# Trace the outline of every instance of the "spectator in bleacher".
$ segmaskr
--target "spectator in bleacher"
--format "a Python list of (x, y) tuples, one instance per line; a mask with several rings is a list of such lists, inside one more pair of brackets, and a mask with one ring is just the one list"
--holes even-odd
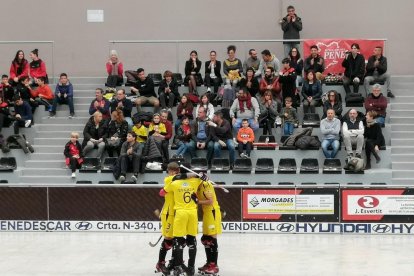
[(168, 114), (169, 114), (167, 110), (163, 109), (160, 113), (160, 118), (161, 122), (165, 125), (166, 130), (166, 134), (163, 136), (162, 147), (163, 156), (165, 156), (166, 160), (169, 160), (169, 141), (172, 137), (173, 133), (173, 129), (172, 124), (168, 119)]
[(2, 94), (4, 101), (8, 102), (8, 104), (13, 104), (15, 93), (15, 92), (12, 86), (9, 82), (9, 78), (8, 76), (4, 74), (2, 77), (0, 86), (0, 90)]
[[(249, 126), (249, 123), (247, 119), (243, 119), (242, 122), (242, 126), (239, 130), (237, 134), (238, 150), (239, 156), (243, 158), (250, 158), (250, 154), (252, 149), (253, 149), (253, 144), (255, 139), (254, 132)], [(246, 150), (246, 153), (244, 153), (244, 150)]]
[(231, 168), (234, 164), (235, 156), (235, 151), (231, 126), (227, 120), (223, 118), (223, 113), (220, 111), (216, 111), (213, 118), (213, 122), (209, 122), (209, 136), (207, 140), (207, 148), (208, 150), (207, 155), (207, 159), (210, 165), (213, 158), (221, 158), (221, 151), (223, 147), (227, 147), (229, 154)]
[(297, 87), (302, 83), (303, 79), (302, 75), (303, 73), (303, 69), (304, 63), (299, 51), (298, 48), (294, 47), (290, 50), (288, 58), (289, 57), (290, 60), (290, 67), (295, 69), (296, 77), (297, 75), (296, 81), (296, 85)]
[[(326, 158), (335, 158), (339, 150), (340, 143), (339, 142), (339, 135), (341, 128), (341, 124), (340, 120), (335, 117), (335, 109), (328, 109), (326, 118), (322, 119), (320, 125), (321, 132), (323, 136), (322, 139), (322, 149)], [(328, 150), (329, 146), (331, 146), (333, 150)]]
[(10, 81), (13, 85), (17, 85), (22, 77), (28, 77), (29, 75), (29, 64), (27, 60), (25, 58), (24, 53), (22, 50), (18, 50), (11, 64), (9, 73), (10, 75)]
[(70, 168), (72, 173), (70, 177), (75, 178), (76, 176), (76, 169), (80, 169), (82, 165), (83, 161), (83, 158), (82, 147), (78, 140), (79, 140), (79, 133), (75, 132), (71, 133), (70, 141), (67, 142), (64, 148), (65, 164)]
[(199, 103), (196, 107), (195, 113), (197, 117), (198, 115), (198, 111), (200, 107), (204, 107), (205, 112), (206, 110), (207, 118), (211, 120), (212, 120), (215, 112), (213, 104), (212, 105), (209, 101), (208, 93), (204, 94), (200, 97), (200, 99)]
[(366, 112), (372, 111), (376, 111), (377, 116), (375, 119), (378, 124), (383, 127), (385, 125), (385, 121), (387, 105), (387, 99), (381, 92), (381, 87), (379, 84), (375, 84), (372, 88), (372, 93), (371, 93), (366, 97), (364, 105), (365, 105)]
[(240, 81), (239, 85), (240, 89), (242, 89), (247, 90), (250, 94), (251, 95), (255, 97), (259, 97), (260, 96), (259, 91), (259, 81), (254, 76), (254, 69), (252, 68), (248, 68), (246, 71), (246, 75)]
[(192, 139), (191, 127), (189, 118), (187, 116), (183, 116), (181, 120), (181, 124), (177, 130), (174, 138), (174, 142), (178, 147), (177, 151), (176, 149), (176, 154), (171, 158), (183, 158), (186, 153), (189, 152), (191, 158), (195, 157), (195, 143)]
[(310, 47), (310, 52), (311, 52), (310, 56), (305, 59), (304, 62), (304, 71), (305, 75), (307, 75), (309, 71), (313, 71), (315, 73), (316, 77), (318, 80), (322, 80), (323, 78), (322, 72), (323, 73), (325, 69), (324, 59), (323, 57), (319, 55), (319, 51), (318, 46), (314, 45), (313, 45), (311, 46)]
[(371, 154), (373, 154), (376, 160), (376, 163), (379, 163), (381, 159), (378, 153), (381, 147), (385, 145), (385, 140), (382, 131), (381, 126), (377, 123), (375, 119), (377, 115), (375, 111), (368, 111), (366, 115), (366, 126), (364, 131), (365, 143), (366, 163), (365, 169), (371, 169)]
[(69, 118), (70, 120), (75, 114), (74, 110), (73, 93), (73, 86), (69, 81), (66, 73), (61, 73), (60, 76), (59, 82), (56, 86), (55, 91), (55, 95), (53, 103), (52, 109), (50, 112), (50, 116), (52, 117), (56, 115), (56, 112), (57, 104), (68, 104), (70, 113)]
[(100, 88), (96, 88), (95, 93), (95, 98), (91, 103), (89, 109), (89, 114), (92, 115), (97, 111), (101, 112), (104, 120), (106, 120), (110, 118), (110, 102), (105, 98), (103, 96), (104, 91)]
[(137, 111), (140, 112), (142, 111), (141, 105), (148, 103), (154, 106), (154, 114), (159, 110), (160, 103), (155, 92), (153, 80), (145, 75), (145, 72), (143, 68), (140, 68), (137, 70), (138, 76), (137, 82), (131, 86), (131, 92), (138, 96), (135, 102), (137, 107)]
[(282, 117), (283, 131), (283, 135), (292, 135), (294, 130), (295, 125), (299, 124), (298, 123), (297, 115), (296, 110), (292, 105), (292, 99), (291, 97), (287, 97), (283, 100), (285, 101), (285, 106), (282, 110), (280, 114), (281, 119)]
[(335, 117), (339, 119), (340, 120), (342, 120), (342, 110), (343, 112), (342, 103), (339, 97), (339, 93), (336, 93), (338, 92), (334, 90), (330, 90), (327, 94), (327, 100), (324, 102), (323, 107), (323, 114), (322, 119), (326, 118), (327, 116), (327, 112), (329, 109), (333, 109), (335, 112)]
[(119, 59), (118, 54), (116, 50), (111, 50), (110, 55), (110, 57), (106, 64), (106, 70), (108, 74), (107, 80), (106, 82), (106, 86), (113, 89), (114, 93), (116, 91), (116, 87), (122, 85), (123, 83), (123, 64)]
[(316, 113), (315, 108), (315, 106), (321, 102), (322, 90), (322, 86), (319, 80), (318, 81), (315, 74), (313, 71), (309, 71), (306, 76), (306, 79), (304, 80), (302, 88), (301, 93), (303, 97), (303, 109), (305, 114), (308, 113)]
[(16, 86), (15, 91), (16, 89), (16, 95), (19, 95), (22, 99), (30, 104), (32, 108), (32, 112), (33, 114), (37, 106), (37, 104), (35, 101), (34, 97), (32, 97), (32, 89), (30, 85), (30, 78), (27, 76), (25, 76), (21, 78), (20, 77), (19, 82)]
[(250, 127), (254, 130), (259, 129), (258, 119), (260, 114), (260, 110), (258, 102), (256, 98), (251, 96), (246, 90), (242, 89), (239, 92), (238, 96), (233, 103), (230, 109), (230, 116), (232, 119), (232, 124), (234, 128), (236, 133), (237, 133), (240, 127), (241, 127), (242, 119), (248, 119)]
[(199, 106), (197, 112), (197, 116), (191, 126), (192, 140), (196, 142), (192, 145), (188, 145), (194, 147), (194, 149), (189, 149), (194, 152), (194, 156), (196, 155), (195, 153), (195, 149), (205, 149), (206, 147), (206, 143), (208, 142), (209, 132), (209, 123), (212, 123), (212, 119), (211, 121), (207, 116), (206, 110), (204, 106)]
[(26, 102), (22, 100), (19, 96), (17, 96), (14, 101), (14, 105), (15, 113), (14, 118), (15, 120), (13, 125), (14, 127), (14, 134), (19, 134), (19, 128), (22, 127), (29, 128), (33, 119), (31, 106)]
[(345, 68), (343, 79), (343, 84), (345, 91), (347, 95), (351, 93), (350, 85), (352, 82), (353, 88), (353, 92), (358, 94), (359, 90), (359, 86), (363, 79), (365, 72), (365, 59), (363, 55), (359, 53), (360, 49), (359, 44), (353, 43), (351, 46), (351, 52), (347, 52), (341, 66)]
[(121, 109), (117, 109), (111, 113), (111, 120), (108, 125), (108, 137), (106, 140), (106, 149), (108, 153), (109, 157), (113, 157), (115, 152), (119, 156), (122, 144), (126, 141), (126, 137), (128, 132), (128, 124), (124, 118), (123, 113)]
[(191, 121), (193, 118), (193, 105), (191, 101), (189, 99), (189, 95), (186, 93), (181, 97), (180, 102), (177, 107), (177, 118), (175, 122), (175, 131), (176, 133), (179, 127), (180, 127), (182, 118), (185, 116)]
[(35, 97), (35, 101), (40, 105), (44, 105), (46, 110), (51, 111), (54, 98), (54, 94), (50, 87), (46, 82), (46, 81), (45, 77), (41, 76), (41, 77), (36, 78), (38, 87), (36, 90), (32, 90), (32, 97)]
[(120, 175), (119, 179), (122, 184), (125, 180), (126, 175), (128, 167), (132, 167), (133, 176), (132, 174), (131, 180), (136, 183), (140, 169), (141, 163), (141, 155), (139, 151), (140, 146), (136, 141), (137, 135), (133, 132), (128, 132), (126, 137), (126, 141), (122, 144), (121, 149), (120, 155), (117, 161), (120, 169)]
[[(157, 113), (155, 113), (151, 122), (149, 125), (148, 130), (148, 140), (155, 140), (161, 149), (161, 153), (163, 158), (163, 161), (167, 161), (169, 159), (167, 155), (166, 154), (165, 147), (165, 136), (167, 136), (167, 130), (166, 126), (162, 120), (161, 122), (161, 115)], [(168, 141), (167, 143), (167, 151), (168, 149)], [(164, 148), (163, 146), (164, 143)]]
[(259, 124), (263, 124), (263, 135), (272, 135), (272, 126), (274, 125), (276, 118), (278, 115), (278, 111), (280, 111), (280, 104), (278, 101), (274, 100), (272, 96), (272, 92), (269, 90), (264, 93), (264, 95), (259, 101), (260, 114), (259, 119)]
[(43, 76), (45, 83), (48, 83), (47, 73), (46, 66), (45, 62), (41, 60), (38, 56), (38, 49), (34, 49), (34, 50), (30, 52), (30, 57), (32, 60), (30, 63), (30, 68), (29, 73), (30, 71), (30, 76), (33, 80), (32, 82), (32, 86), (36, 86), (37, 84), (37, 79)]
[(364, 143), (364, 127), (363, 123), (357, 116), (358, 112), (354, 109), (351, 109), (348, 114), (349, 114), (349, 119), (347, 116), (344, 120), (342, 127), (342, 131), (343, 139), (348, 156), (352, 156), (353, 152), (352, 145), (356, 145), (356, 149), (355, 156), (361, 159), (361, 154)]
[(190, 54), (190, 58), (186, 61), (185, 66), (185, 76), (184, 83), (188, 85), (188, 89), (189, 89), (188, 93), (191, 94), (198, 95), (197, 92), (197, 86), (200, 86), (203, 82), (202, 77), (200, 73), (202, 62), (198, 59), (198, 55), (197, 51), (193, 50), (192, 50)]
[(227, 47), (227, 51), (228, 57), (223, 63), (223, 72), (226, 78), (226, 84), (229, 85), (231, 84), (235, 88), (238, 82), (241, 78), (243, 72), (243, 68), (242, 63), (240, 59), (236, 58), (235, 54), (236, 52), (236, 46), (232, 45), (231, 45)]
[(173, 78), (173, 75), (171, 71), (168, 70), (164, 72), (164, 78), (160, 83), (158, 90), (158, 93), (161, 106), (162, 109), (167, 109), (167, 107), (170, 112), (174, 105), (176, 100), (179, 99), (178, 85), (177, 81)]
[(243, 62), (243, 71), (245, 75), (247, 74), (247, 70), (250, 68), (253, 69), (254, 74), (259, 69), (260, 61), (258, 58), (257, 53), (258, 52), (254, 49), (250, 49), (248, 53), (249, 53), (249, 57)]
[(136, 140), (139, 144), (139, 149), (140, 147), (139, 153), (141, 153), (148, 138), (148, 130), (143, 122), (135, 118), (134, 119), (134, 127), (133, 125), (132, 130), (137, 136)]
[(107, 125), (100, 112), (96, 111), (91, 117), (86, 124), (83, 131), (83, 135), (84, 137), (82, 145), (83, 151), (83, 155), (86, 156), (93, 150), (96, 149), (97, 153), (97, 157), (100, 159), (105, 149), (105, 142), (108, 136), (108, 132)]
[[(287, 8), (287, 14), (280, 22), (283, 33), (283, 39), (300, 39), (300, 35), (299, 33), (302, 29), (302, 22), (301, 18), (297, 16), (295, 12), (295, 8), (291, 5), (290, 4)], [(298, 47), (298, 46), (300, 42), (298, 41), (291, 41), (287, 42), (283, 42), (284, 46), (284, 51), (285, 57), (287, 57), (290, 50), (294, 47)]]
[(0, 135), (2, 135), (1, 132), (3, 127), (8, 126), (9, 126), (11, 122), (10, 117), (10, 112), (9, 107), (7, 102), (3, 101), (3, 99), (4, 98), (0, 97)]
[[(223, 82), (221, 74), (221, 62), (216, 59), (216, 51), (212, 50), (214, 51), (210, 51), (210, 60), (205, 62), (205, 77), (204, 81), (207, 88), (207, 92), (211, 92), (211, 86), (215, 87), (214, 88), (214, 95), (217, 95), (219, 87)], [(210, 98), (213, 99), (213, 97)]]
[(123, 114), (125, 119), (128, 123), (128, 124), (131, 128), (133, 124), (132, 121), (132, 117), (131, 115), (133, 106), (132, 101), (126, 98), (126, 94), (124, 89), (119, 89), (117, 92), (116, 97), (112, 100), (111, 105), (111, 113), (119, 108), (123, 111)]
[(298, 93), (296, 83), (297, 75), (295, 69), (290, 65), (291, 60), (288, 58), (286, 58), (282, 60), (282, 69), (279, 73), (279, 77), (278, 80), (281, 85), (281, 94), (280, 92), (277, 98), (277, 99), (281, 104), (283, 101), (282, 97), (283, 98), (289, 97), (294, 98), (296, 93)]
[(264, 77), (260, 80), (259, 89), (259, 95), (255, 96), (259, 99), (263, 96), (264, 92), (268, 91), (268, 90), (272, 91), (273, 98), (276, 100), (282, 101), (282, 92), (281, 87), (279, 81), (279, 76), (276, 76), (273, 67), (270, 67), (265, 69), (265, 73)]
[(374, 50), (374, 55), (368, 58), (368, 62), (366, 66), (366, 70), (364, 82), (364, 86), (367, 94), (369, 93), (369, 88), (370, 82), (375, 81), (384, 81), (387, 91), (387, 97), (393, 98), (395, 97), (390, 88), (390, 76), (387, 72), (387, 58), (383, 56), (383, 50), (381, 46), (377, 46)]
[(265, 73), (267, 69), (272, 68), (276, 75), (279, 71), (281, 67), (280, 62), (275, 55), (270, 52), (270, 51), (266, 49), (261, 52), (262, 56), (262, 60), (260, 62), (258, 70), (255, 72), (255, 76), (257, 77), (261, 76)]

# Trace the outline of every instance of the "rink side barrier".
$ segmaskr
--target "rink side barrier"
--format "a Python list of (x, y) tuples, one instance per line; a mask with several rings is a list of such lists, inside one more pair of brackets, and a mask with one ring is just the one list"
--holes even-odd
[[(217, 189), (216, 193), (222, 210), (226, 212), (222, 227), (224, 233), (337, 233), (376, 234), (414, 234), (414, 190), (409, 188), (368, 187), (364, 186), (353, 187), (327, 186), (304, 186), (226, 186), (231, 192), (227, 194)], [(164, 200), (158, 194), (160, 186), (140, 185), (119, 187), (111, 186), (86, 186), (56, 187), (0, 187), (0, 231), (88, 231), (121, 232), (159, 232), (161, 226), (158, 219), (154, 214), (154, 209), (161, 209)]]

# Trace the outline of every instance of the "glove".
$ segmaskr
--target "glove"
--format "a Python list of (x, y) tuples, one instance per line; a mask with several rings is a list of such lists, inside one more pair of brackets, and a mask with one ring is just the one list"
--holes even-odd
[(220, 140), (217, 142), (223, 147), (227, 146), (226, 145), (226, 143), (224, 141)]
[(159, 194), (161, 197), (165, 197), (166, 193), (166, 192), (163, 187), (161, 190), (160, 188)]
[(198, 202), (198, 198), (196, 194), (194, 192), (191, 196), (192, 200), (197, 204)]
[(204, 181), (208, 181), (209, 179), (208, 175), (206, 173), (202, 172), (201, 171), (199, 178)]

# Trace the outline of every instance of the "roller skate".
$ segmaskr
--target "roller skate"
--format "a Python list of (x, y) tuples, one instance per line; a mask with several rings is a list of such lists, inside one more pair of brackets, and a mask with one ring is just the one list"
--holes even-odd
[(165, 265), (165, 261), (161, 262), (159, 262), (156, 264), (156, 268), (155, 273), (161, 273), (165, 276), (170, 275), (170, 271)]
[(185, 269), (187, 270), (185, 270), (187, 274), (185, 275), (190, 276), (194, 276), (195, 274), (195, 269), (194, 267), (190, 267), (190, 266)]
[(205, 270), (208, 268), (209, 264), (208, 261), (207, 263), (202, 266), (203, 267), (198, 267), (198, 273), (199, 275), (203, 275), (205, 274)]
[(210, 263), (206, 269), (204, 271), (204, 275), (207, 275), (218, 276), (219, 269), (217, 265), (214, 263)]
[(183, 265), (179, 266), (175, 266), (173, 272), (173, 276), (187, 276), (187, 275), (186, 271), (187, 267)]

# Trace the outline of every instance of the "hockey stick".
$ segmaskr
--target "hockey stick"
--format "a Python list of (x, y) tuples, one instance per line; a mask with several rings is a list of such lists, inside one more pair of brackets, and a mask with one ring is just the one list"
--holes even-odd
[(158, 238), (157, 242), (154, 243), (150, 242), (149, 241), (149, 245), (152, 247), (154, 247), (159, 243), (163, 236), (162, 235)]
[[(209, 182), (215, 187), (217, 187), (221, 189), (226, 193), (229, 193), (229, 190), (220, 185), (217, 184), (211, 180), (208, 180), (208, 182)], [(201, 174), (198, 173), (188, 168), (181, 164), (180, 163), (180, 167), (188, 171), (189, 172), (193, 173), (200, 177), (201, 177)]]

